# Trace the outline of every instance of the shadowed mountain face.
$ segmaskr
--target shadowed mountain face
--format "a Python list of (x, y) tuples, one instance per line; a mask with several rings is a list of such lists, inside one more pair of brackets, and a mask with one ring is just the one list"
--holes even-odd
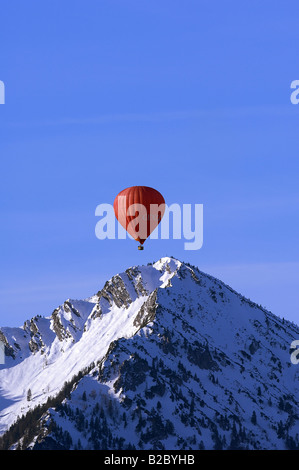
[[(26, 322), (22, 328), (1, 328), (0, 338), (5, 345), (6, 363), (0, 370), (0, 428), (3, 432), (10, 427), (10, 432), (3, 435), (1, 446), (40, 449), (218, 449), (280, 449), (299, 448), (299, 408), (298, 403), (299, 367), (290, 362), (290, 344), (299, 337), (299, 327), (277, 317), (239, 294), (218, 280), (189, 265), (172, 258), (163, 258), (152, 265), (134, 267), (113, 277), (96, 295), (81, 301), (68, 300), (48, 317), (38, 317)], [(16, 415), (27, 415), (15, 424)]]

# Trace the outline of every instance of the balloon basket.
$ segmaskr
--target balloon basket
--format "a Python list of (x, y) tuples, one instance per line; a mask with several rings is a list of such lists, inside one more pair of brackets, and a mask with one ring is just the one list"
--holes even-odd
[(138, 250), (144, 250), (144, 247), (141, 245), (139, 245), (138, 248)]

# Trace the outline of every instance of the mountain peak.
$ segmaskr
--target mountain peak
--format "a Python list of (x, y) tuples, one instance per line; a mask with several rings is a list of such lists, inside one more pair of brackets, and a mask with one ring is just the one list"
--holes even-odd
[[(85, 300), (67, 300), (48, 317), (37, 317), (25, 323), (23, 328), (1, 328), (0, 339), (5, 343), (6, 363), (0, 370), (0, 433), (13, 424), (15, 416), (24, 414), (39, 405), (45, 406), (50, 396), (61, 396), (66, 382), (71, 383), (72, 392), (56, 410), (46, 410), (45, 418), (37, 426), (42, 428), (32, 441), (25, 444), (31, 448), (42, 447), (46, 441), (58, 444), (58, 434), (50, 433), (47, 423), (51, 421), (55, 423), (54, 429), (61, 429), (60, 436), (71, 428), (73, 436), (79, 436), (85, 448), (156, 448), (177, 449), (219, 446), (226, 449), (234, 445), (238, 448), (285, 448), (290, 445), (299, 446), (297, 437), (299, 408), (296, 398), (299, 391), (297, 368), (290, 363), (289, 348), (291, 342), (299, 337), (299, 327), (280, 319), (242, 296), (220, 281), (173, 257), (164, 257), (148, 266), (134, 266), (108, 280), (99, 292)], [(90, 432), (80, 430), (80, 425), (71, 418), (82, 413), (90, 423)], [(76, 448), (77, 444), (69, 438), (65, 448)], [(258, 425), (251, 421), (252, 410), (258, 418)], [(232, 434), (237, 425), (241, 430), (238, 436)], [(98, 430), (93, 427), (98, 418)], [(41, 441), (36, 447), (35, 439)]]
[(169, 269), (173, 272), (177, 270), (183, 263), (177, 259), (176, 259), (172, 257), (162, 257), (162, 258), (153, 264), (153, 265), (155, 268), (160, 270), (167, 267)]

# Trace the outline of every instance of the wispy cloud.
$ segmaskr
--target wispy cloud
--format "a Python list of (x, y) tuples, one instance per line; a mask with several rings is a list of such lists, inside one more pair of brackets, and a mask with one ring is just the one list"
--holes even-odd
[(297, 110), (292, 105), (278, 106), (268, 106), (255, 106), (233, 107), (206, 109), (184, 110), (161, 111), (157, 112), (131, 113), (122, 113), (104, 114), (96, 116), (65, 117), (49, 120), (27, 121), (7, 123), (12, 126), (48, 126), (91, 125), (97, 125), (122, 122), (125, 123), (148, 122), (160, 122), (190, 120), (206, 118), (234, 118), (267, 117), (281, 117), (294, 116)]

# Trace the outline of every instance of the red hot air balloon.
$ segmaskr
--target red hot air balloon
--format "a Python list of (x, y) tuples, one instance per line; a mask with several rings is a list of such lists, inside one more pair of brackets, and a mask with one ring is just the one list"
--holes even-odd
[(165, 212), (165, 201), (162, 195), (156, 190), (150, 187), (144, 186), (132, 186), (121, 191), (116, 197), (113, 205), (116, 218), (119, 222), (135, 240), (140, 243), (138, 249), (143, 250), (143, 244), (152, 232), (159, 224)]

